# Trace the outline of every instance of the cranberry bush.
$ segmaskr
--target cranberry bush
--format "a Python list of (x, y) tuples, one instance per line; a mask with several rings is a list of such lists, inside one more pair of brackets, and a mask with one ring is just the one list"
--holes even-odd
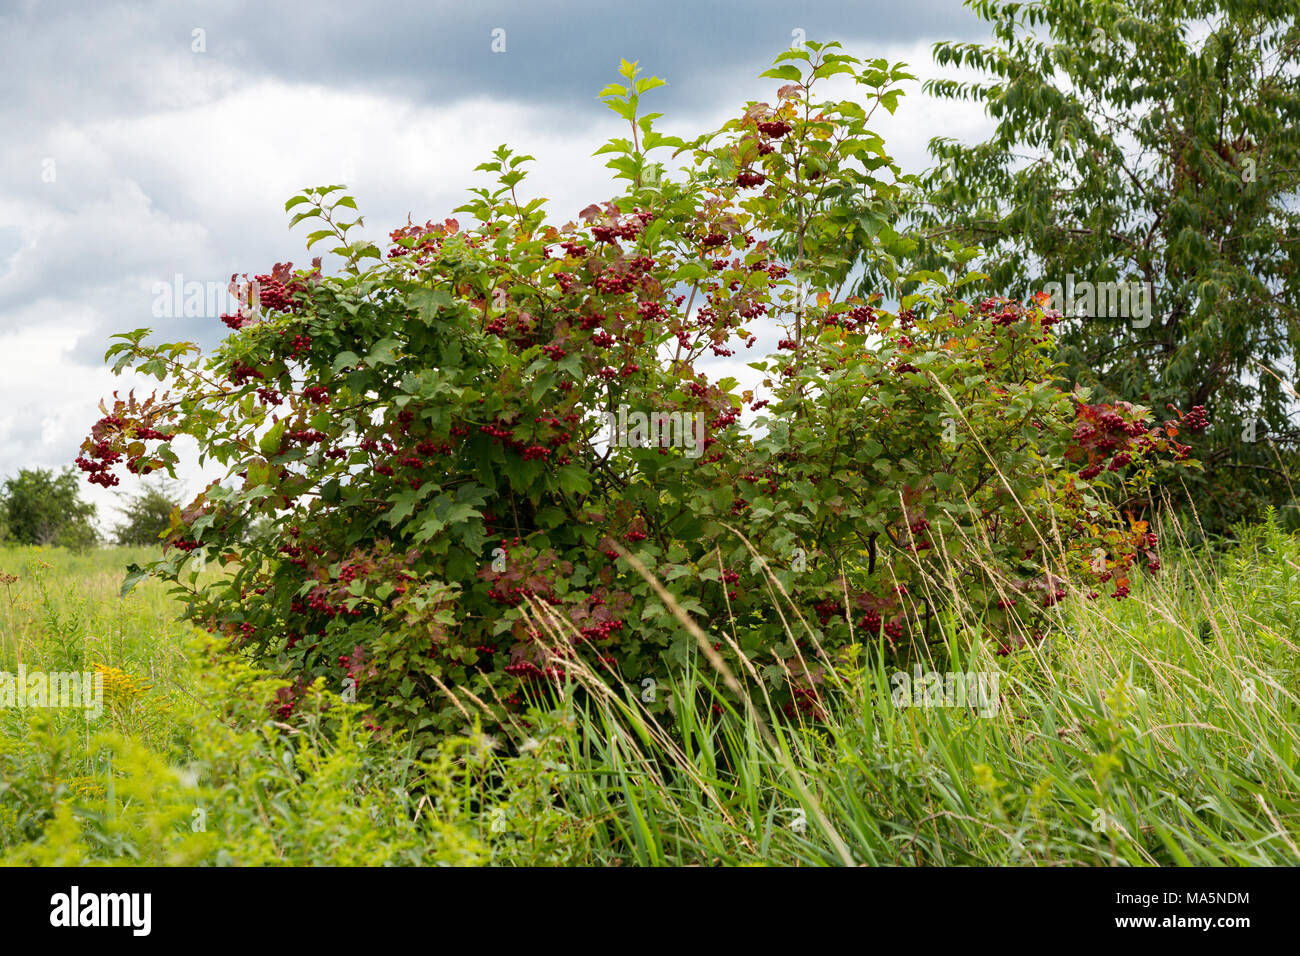
[[(479, 168), (494, 178), (451, 218), (395, 228), (385, 249), (354, 236), (363, 223), (340, 185), (309, 189), (287, 201), (293, 225), (310, 221), (309, 248), (324, 240), (343, 263), (337, 275), (283, 265), (235, 285), (245, 304), (222, 319), (232, 331), (209, 357), (189, 343), (148, 344), (144, 328), (118, 337), (107, 359), (164, 381), (164, 393), (106, 404), (77, 463), (99, 484), (176, 465), (171, 439), (187, 434), (228, 473), (174, 515), (162, 558), (131, 576), (159, 575), (186, 594), (189, 616), (297, 680), (350, 680), (379, 727), (435, 733), (462, 723), (468, 706), (502, 719), (522, 702), (521, 688), (561, 679), (575, 657), (635, 686), (687, 662), (693, 639), (621, 552), (634, 553), (688, 613), (733, 629), (778, 701), (808, 704), (819, 681), (800, 647), (874, 641), (884, 653), (907, 654), (945, 600), (935, 572), (955, 568), (960, 597), (987, 614), (989, 634), (1011, 634), (1009, 614), (1043, 612), (1068, 591), (1108, 581), (1122, 597), (1135, 560), (1155, 570), (1154, 538), (1119, 515), (1155, 474), (1185, 456), (1174, 422), (1156, 423), (1145, 408), (1096, 406), (1059, 388), (1050, 354), (1055, 316), (1037, 302), (959, 301), (968, 252), (952, 250), (953, 273), (914, 275), (928, 290), (895, 303), (841, 296), (855, 268), (868, 261), (892, 276), (910, 241), (893, 230), (903, 176), (867, 123), (876, 108), (895, 109), (903, 68), (812, 43), (778, 57), (776, 103), (753, 103), (719, 131), (688, 141), (660, 134), (640, 98), (660, 83), (627, 62), (601, 98), (628, 123), (629, 136), (602, 147), (623, 193), (559, 226), (547, 221), (543, 201), (520, 196), (528, 158), (502, 146)], [(700, 423), (699, 443), (610, 440), (603, 417), (628, 410)], [(706, 373), (706, 361), (751, 350), (763, 325), (784, 329), (776, 354), (752, 364), (764, 377), (762, 394)], [(544, 605), (569, 625), (566, 647), (540, 641), (532, 608)], [(822, 100), (819, 91), (836, 74), (857, 84), (859, 100)], [(808, 624), (787, 627), (776, 581)], [(215, 560), (229, 573), (200, 578), (199, 569)], [(291, 692), (276, 703), (286, 718), (296, 706)]]

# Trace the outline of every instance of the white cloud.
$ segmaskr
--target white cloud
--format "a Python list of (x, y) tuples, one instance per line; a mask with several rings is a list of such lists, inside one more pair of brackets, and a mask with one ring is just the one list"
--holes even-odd
[[(0, 225), (18, 233), (17, 249), (0, 266), (0, 349), (9, 367), (0, 414), (0, 475), (24, 467), (60, 467), (73, 459), (103, 397), (125, 384), (105, 370), (72, 360), (104, 351), (110, 332), (157, 323), (148, 313), (150, 285), (181, 272), (187, 280), (224, 280), (233, 272), (264, 271), (276, 260), (305, 260), (304, 228), (290, 235), (282, 202), (304, 185), (351, 180), (370, 238), (380, 241), (410, 213), (417, 221), (444, 218), (468, 198), (468, 186), (489, 184), (488, 176), (472, 171), (501, 142), (536, 157), (523, 193), (549, 197), (552, 221), (563, 222), (614, 192), (610, 173), (592, 153), (605, 139), (626, 134), (624, 124), (596, 102), (545, 106), (478, 97), (425, 106), (394, 96), (242, 75), (227, 65), (187, 54), (169, 55), (150, 65), (157, 88), (143, 108), (53, 124), (26, 142), (0, 145), (0, 165), (14, 186), (0, 190)], [(912, 83), (896, 117), (879, 112), (872, 124), (907, 171), (927, 166), (925, 146), (936, 133), (978, 139), (990, 126), (976, 106), (930, 101)], [(719, 125), (751, 99), (774, 95), (777, 82), (745, 76), (720, 76), (697, 87), (711, 92), (692, 114), (672, 113), (660, 122), (667, 133), (692, 134)], [(849, 52), (907, 60), (918, 75), (930, 69), (929, 42), (883, 47), (846, 42)], [(704, 365), (711, 374), (734, 374), (751, 387), (760, 376), (744, 367), (761, 349)], [(59, 176), (54, 183), (39, 183), (39, 159), (55, 157)], [(92, 487), (88, 492), (107, 519), (112, 495)], [(190, 492), (198, 491), (206, 476), (189, 467), (184, 472)], [(770, 329), (761, 344), (775, 346)], [(212, 337), (224, 331), (213, 318)]]

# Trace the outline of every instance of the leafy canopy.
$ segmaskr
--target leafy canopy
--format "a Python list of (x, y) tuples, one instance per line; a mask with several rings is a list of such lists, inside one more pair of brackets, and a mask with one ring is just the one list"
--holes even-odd
[(1139, 317), (1085, 302), (1057, 331), (1068, 380), (1092, 386), (1102, 398), (1206, 408), (1215, 424), (1196, 450), (1208, 468), (1198, 487), (1208, 520), (1221, 527), (1264, 501), (1294, 497), (1288, 477), (1296, 464), (1295, 375), (1300, 347), (1300, 252), (1296, 198), (1300, 175), (1300, 26), (1294, 0), (1044, 0), (1032, 3), (981, 0), (967, 4), (993, 26), (989, 43), (938, 42), (933, 50), (938, 65), (970, 68), (982, 78), (930, 80), (925, 90), (940, 97), (980, 104), (998, 125), (988, 141), (967, 146), (941, 134), (930, 143), (937, 164), (912, 210), (921, 265), (938, 262), (952, 238), (982, 250), (979, 266), (989, 278), (976, 288), (1027, 295), (1051, 283), (1136, 283), (1151, 289), (1150, 314)]

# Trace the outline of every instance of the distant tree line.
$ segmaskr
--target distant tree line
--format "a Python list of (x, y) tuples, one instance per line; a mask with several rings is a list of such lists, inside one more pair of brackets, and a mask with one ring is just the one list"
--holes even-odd
[(148, 485), (138, 494), (124, 496), (119, 509), (124, 519), (115, 526), (107, 542), (96, 524), (96, 507), (81, 499), (78, 475), (71, 467), (60, 471), (36, 468), (23, 469), (0, 485), (0, 543), (64, 547), (80, 550), (106, 543), (128, 546), (157, 545), (170, 523), (170, 516), (178, 501), (178, 491), (169, 484)]

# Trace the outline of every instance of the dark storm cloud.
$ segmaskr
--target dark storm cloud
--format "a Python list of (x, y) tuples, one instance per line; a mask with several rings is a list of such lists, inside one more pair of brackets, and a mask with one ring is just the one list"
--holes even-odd
[[(579, 0), (400, 3), (366, 6), (353, 3), (167, 2), (149, 3), (21, 3), (0, 16), (0, 60), (10, 63), (8, 83), (18, 74), (38, 81), (21, 84), (28, 111), (48, 120), (106, 107), (127, 112), (165, 105), (177, 97), (156, 83), (153, 68), (164, 59), (190, 57), (195, 29), (202, 31), (210, 64), (286, 80), (373, 89), (427, 103), (483, 94), (526, 101), (589, 100), (616, 72), (620, 57), (640, 61), (646, 70), (671, 81), (664, 105), (698, 101), (703, 92), (695, 85), (720, 71), (759, 68), (787, 46), (796, 27), (813, 40), (850, 39), (886, 42), (908, 41), (940, 31), (946, 38), (974, 38), (987, 32), (977, 17), (951, 0), (915, 0), (911, 3), (835, 0), (808, 5), (773, 2), (676, 0), (639, 4)], [(492, 30), (505, 30), (505, 54), (492, 53)]]
[[(389, 10), (353, 22), (351, 8), (319, 13), (313, 4), (286, 4), (256, 31), (242, 30), (231, 48), (244, 68), (271, 69), (281, 76), (321, 82), (342, 76), (377, 85), (398, 83), (420, 96), (437, 100), (483, 94), (520, 99), (588, 99), (614, 76), (620, 58), (639, 60), (646, 70), (669, 79), (677, 99), (701, 97), (693, 82), (718, 71), (764, 64), (791, 43), (791, 31), (799, 27), (812, 40), (867, 38), (883, 42), (915, 39), (941, 21), (948, 35), (980, 35), (980, 21), (966, 10), (954, 17), (952, 0), (921, 0), (909, 4), (837, 0), (809, 5), (735, 0), (628, 4), (609, 2), (513, 2), (443, 3)], [(506, 53), (491, 53), (491, 30), (505, 30)], [(215, 38), (244, 19), (234, 16), (216, 24)]]
[[(797, 28), (812, 40), (840, 39), (858, 56), (884, 55), (886, 46), (927, 40), (982, 38), (988, 28), (955, 0), (915, 0), (910, 4), (824, 0), (807, 5), (733, 0), (636, 4), (571, 0), (359, 4), (354, 2), (149, 2), (0, 0), (0, 334), (26, 373), (22, 385), (9, 383), (0, 422), (0, 477), (23, 467), (61, 466), (71, 460), (105, 387), (118, 387), (103, 369), (102, 355), (114, 332), (150, 326), (156, 341), (194, 340), (208, 350), (227, 331), (214, 316), (154, 315), (154, 282), (226, 282), (232, 272), (262, 271), (275, 261), (303, 260), (301, 234), (289, 235), (278, 200), (304, 182), (344, 181), (332, 172), (352, 150), (360, 167), (358, 197), (375, 225), (446, 215), (462, 200), (466, 174), (484, 155), (467, 156), (504, 140), (561, 166), (544, 193), (558, 198), (552, 214), (568, 217), (603, 187), (578, 155), (607, 115), (594, 99), (625, 57), (668, 81), (651, 107), (673, 119), (736, 107)], [(382, 117), (366, 135), (330, 124), (345, 112), (353, 125), (373, 114)], [(411, 165), (440, 140), (450, 144), (426, 170)], [(523, 109), (497, 109), (497, 133), (480, 118), (502, 104)], [(493, 30), (504, 30), (505, 53), (492, 52)], [(565, 177), (583, 188), (581, 198), (565, 193)], [(252, 128), (263, 131), (256, 149), (245, 149)], [(281, 139), (265, 135), (280, 123)]]

